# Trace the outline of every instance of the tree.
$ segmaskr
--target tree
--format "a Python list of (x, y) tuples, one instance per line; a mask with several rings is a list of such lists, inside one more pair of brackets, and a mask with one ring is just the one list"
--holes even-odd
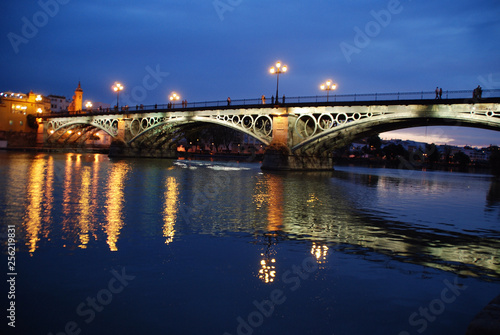
[(440, 159), (440, 155), (439, 151), (434, 143), (433, 143), (429, 145), (426, 145), (426, 150), (427, 158), (429, 163), (435, 163), (439, 161)]
[(31, 128), (35, 130), (37, 130), (39, 125), (38, 124), (36, 118), (36, 116), (32, 114), (28, 114), (26, 115), (27, 121), (27, 125)]
[(455, 154), (454, 153), (453, 160), (456, 164), (457, 163), (462, 166), (468, 165), (470, 162), (470, 157), (461, 151), (460, 151)]
[(371, 149), (372, 147), (378, 151), (380, 150), (382, 143), (378, 133), (369, 137), (367, 141)]
[(396, 159), (400, 156), (404, 158), (408, 158), (408, 151), (400, 144), (396, 145), (392, 143), (383, 148), (382, 150), (388, 159)]
[(493, 174), (498, 177), (500, 176), (500, 148), (496, 146), (491, 146), (490, 148), (490, 152), (491, 152), (489, 161), (491, 168)]

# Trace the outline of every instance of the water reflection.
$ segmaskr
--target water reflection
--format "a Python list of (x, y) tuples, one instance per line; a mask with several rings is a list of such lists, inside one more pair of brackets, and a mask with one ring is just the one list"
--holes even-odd
[(85, 249), (90, 239), (89, 234), (93, 229), (92, 224), (93, 218), (92, 220), (91, 216), (93, 212), (91, 208), (91, 186), (92, 182), (91, 177), (91, 171), (90, 167), (85, 167), (81, 173), (81, 178), (82, 178), (80, 190), (79, 209), (79, 213), (77, 221), (79, 228), (79, 238), (80, 242), (79, 247)]
[(106, 190), (106, 220), (107, 222), (104, 226), (104, 230), (107, 236), (107, 242), (111, 251), (117, 251), (118, 249), (116, 245), (123, 225), (123, 214), (122, 212), (124, 204), (124, 183), (128, 168), (126, 162), (121, 161), (113, 164), (107, 182), (108, 184)]
[(45, 177), (46, 161), (41, 159), (35, 159), (31, 165), (28, 172), (27, 199), (27, 207), (24, 221), (24, 225), (26, 232), (26, 244), (30, 253), (32, 253), (37, 249), (37, 245), (40, 240), (40, 236), (42, 227), (42, 209), (44, 189), (44, 181)]
[(258, 237), (259, 239), (263, 238), (265, 242), (266, 250), (260, 254), (260, 267), (258, 272), (258, 276), (261, 281), (266, 284), (273, 283), (276, 277), (277, 273), (276, 266), (276, 252), (274, 247), (278, 242), (279, 234), (276, 231), (264, 233), (262, 237)]
[(268, 258), (263, 254), (260, 255), (264, 257), (260, 262), (261, 267), (259, 270), (259, 279), (260, 279), (265, 283), (273, 283), (276, 277), (276, 266), (275, 268), (276, 259), (274, 258)]
[(167, 177), (165, 188), (165, 194), (164, 196), (165, 200), (163, 214), (163, 219), (164, 223), (163, 230), (163, 236), (166, 238), (165, 243), (168, 244), (173, 241), (173, 239), (175, 232), (175, 224), (177, 216), (178, 208), (179, 185), (174, 177)]
[[(118, 251), (118, 238), (129, 239), (131, 235), (141, 231), (145, 236), (153, 238), (152, 231), (162, 243), (170, 244), (180, 232), (217, 234), (249, 233), (261, 240), (263, 248), (257, 251), (254, 267), (258, 277), (265, 283), (272, 283), (279, 270), (275, 245), (287, 240), (305, 240), (311, 243), (310, 253), (323, 265), (332, 250), (342, 249), (364, 254), (377, 253), (392, 258), (467, 275), (500, 277), (498, 216), (500, 199), (500, 182), (470, 175), (427, 173), (425, 178), (415, 172), (409, 176), (401, 176), (399, 171), (374, 171), (359, 173), (338, 171), (333, 173), (262, 173), (257, 169), (226, 169), (200, 166), (195, 169), (176, 167), (170, 170), (163, 165), (135, 165), (128, 160), (118, 161), (101, 160), (94, 156), (68, 154), (63, 156), (38, 155), (10, 164), (4, 179), (6, 187), (5, 197), (7, 223), (14, 224), (22, 216), (24, 243), (31, 254), (47, 241), (84, 249), (92, 247), (92, 240), (105, 240), (110, 251)], [(130, 207), (139, 205), (142, 210), (130, 212), (137, 216), (126, 217), (125, 200)], [(435, 218), (442, 204), (447, 212), (441, 221)], [(126, 178), (131, 170), (138, 181), (136, 187), (132, 178)], [(190, 222), (184, 222), (181, 209), (189, 216)], [(134, 229), (123, 229), (125, 222)], [(469, 212), (470, 202), (477, 206)]]
[[(400, 180), (391, 176), (374, 176), (349, 174), (338, 174), (332, 179), (330, 189), (322, 186), (326, 179), (310, 175), (304, 183), (298, 182), (300, 175), (295, 178), (287, 178), (285, 184), (287, 199), (285, 211), (286, 217), (282, 231), (291, 238), (336, 243), (342, 248), (358, 247), (367, 252), (373, 251), (395, 258), (466, 275), (500, 275), (500, 262), (497, 251), (500, 246), (498, 239), (489, 238), (461, 231), (457, 232), (438, 228), (435, 224), (424, 226), (411, 222), (405, 222), (395, 219), (394, 213), (379, 211), (379, 208), (400, 208), (404, 215), (405, 207), (401, 208), (401, 197), (413, 197), (414, 202), (419, 202), (414, 195), (418, 188), (427, 195), (444, 192), (437, 181), (422, 181)], [(387, 196), (388, 203), (381, 205), (382, 193), (391, 191), (395, 190)], [(452, 183), (444, 181), (444, 187), (453, 193)], [(320, 253), (314, 246), (313, 254)], [(393, 192), (399, 194), (399, 198), (394, 196)], [(311, 196), (313, 188), (316, 196)], [(360, 186), (353, 190), (355, 184)], [(430, 217), (437, 213), (429, 213)]]
[(319, 264), (325, 264), (327, 259), (329, 248), (327, 245), (315, 242), (312, 242), (311, 253), (316, 259), (318, 263)]
[(500, 207), (500, 178), (496, 177), (498, 178), (493, 178), (488, 192), (486, 200), (487, 200), (487, 206), (486, 210), (488, 211), (492, 211), (496, 206), (496, 208)]

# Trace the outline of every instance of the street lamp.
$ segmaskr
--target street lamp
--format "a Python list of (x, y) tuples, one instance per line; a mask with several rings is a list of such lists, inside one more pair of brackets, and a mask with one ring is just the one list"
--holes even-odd
[(113, 91), (115, 91), (117, 94), (117, 109), (119, 109), (119, 92), (123, 90), (124, 88), (125, 87), (121, 84), (117, 82), (116, 81), (112, 87)]
[(326, 83), (321, 85), (320, 88), (322, 90), (326, 90), (327, 92), (327, 103), (329, 100), (329, 94), (330, 90), (335, 90), (337, 88), (337, 84), (332, 83), (332, 80), (327, 80)]
[(91, 101), (87, 101), (85, 104), (85, 106), (87, 110), (91, 109), (93, 105)]
[(276, 97), (276, 101), (277, 103), (279, 94), (278, 96), (279, 79), (279, 75), (280, 73), (284, 73), (287, 71), (287, 67), (286, 65), (282, 65), (280, 61), (278, 61), (274, 66), (270, 68), (270, 73), (272, 74), (276, 74), (277, 76), (277, 82)]
[(172, 92), (169, 98), (169, 99), (172, 103), (172, 107), (176, 106), (175, 105), (175, 101), (179, 100), (180, 98), (180, 97), (177, 93), (173, 92)]

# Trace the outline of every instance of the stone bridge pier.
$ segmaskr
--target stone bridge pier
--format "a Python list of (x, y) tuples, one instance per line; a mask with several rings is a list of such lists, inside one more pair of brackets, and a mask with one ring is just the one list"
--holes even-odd
[[(267, 170), (333, 170), (333, 156), (331, 151), (327, 150), (322, 152), (317, 150), (292, 150), (296, 145), (304, 141), (308, 131), (313, 132), (313, 123), (309, 124), (308, 120), (301, 118), (289, 108), (277, 108), (275, 113), (271, 114), (273, 124), (272, 141), (265, 151), (261, 168)], [(305, 130), (303, 133), (296, 132), (297, 128)]]

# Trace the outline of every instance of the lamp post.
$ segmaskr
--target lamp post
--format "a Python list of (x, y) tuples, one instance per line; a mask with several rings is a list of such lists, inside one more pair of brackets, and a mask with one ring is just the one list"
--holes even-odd
[(172, 103), (172, 107), (173, 109), (175, 105), (175, 101), (176, 101), (180, 99), (180, 97), (177, 93), (173, 92), (172, 92), (169, 98), (169, 99)]
[(113, 92), (114, 90), (117, 94), (117, 111), (119, 108), (119, 92), (123, 90), (124, 88), (125, 87), (121, 84), (117, 82), (114, 82), (116, 83), (112, 86)]
[(280, 61), (278, 61), (274, 66), (270, 68), (270, 73), (272, 74), (276, 74), (277, 76), (277, 82), (276, 97), (276, 102), (278, 101), (278, 97), (279, 97), (278, 93), (279, 83), (279, 74), (282, 73), (286, 73), (287, 69), (287, 67), (286, 65), (282, 65)]
[(87, 101), (85, 104), (86, 109), (88, 110), (92, 109), (93, 104), (92, 103), (91, 101)]
[(337, 84), (332, 83), (332, 80), (327, 80), (325, 84), (321, 84), (320, 89), (324, 91), (325, 89), (327, 92), (327, 103), (329, 100), (329, 93), (331, 90), (335, 90), (337, 88)]

